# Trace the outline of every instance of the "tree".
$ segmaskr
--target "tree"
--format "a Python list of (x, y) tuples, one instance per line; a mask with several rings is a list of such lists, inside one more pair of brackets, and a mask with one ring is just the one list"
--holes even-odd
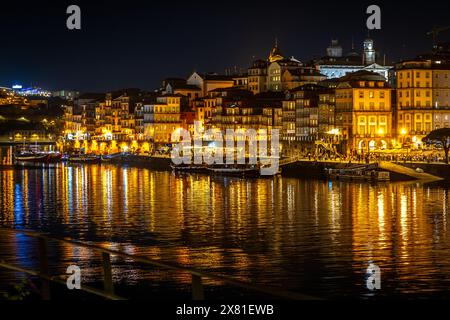
[(450, 140), (450, 128), (440, 128), (442, 129), (437, 129), (430, 132), (427, 136), (423, 138), (423, 142), (429, 143), (438, 144), (442, 145), (445, 155), (445, 161), (448, 165), (449, 164), (449, 160)]

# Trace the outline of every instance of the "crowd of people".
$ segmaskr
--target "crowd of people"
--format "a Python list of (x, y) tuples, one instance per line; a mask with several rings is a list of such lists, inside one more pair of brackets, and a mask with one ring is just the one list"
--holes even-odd
[(386, 152), (354, 153), (352, 152), (346, 155), (343, 155), (336, 152), (323, 151), (318, 153), (306, 152), (301, 154), (299, 158), (307, 159), (310, 161), (333, 161), (363, 163), (369, 163), (382, 161), (401, 162), (412, 162), (435, 163), (442, 163), (446, 161), (443, 152), (431, 151), (433, 152)]

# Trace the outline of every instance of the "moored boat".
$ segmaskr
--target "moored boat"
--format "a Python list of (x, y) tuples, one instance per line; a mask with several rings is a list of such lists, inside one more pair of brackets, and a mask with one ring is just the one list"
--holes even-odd
[(59, 162), (62, 156), (60, 152), (39, 150), (38, 148), (33, 148), (29, 147), (27, 148), (19, 148), (14, 152), (13, 157), (16, 162), (43, 162), (47, 163), (54, 162)]
[(368, 181), (377, 182), (390, 181), (390, 173), (386, 171), (370, 170), (366, 170), (363, 168), (359, 168), (355, 169), (325, 169), (327, 176), (331, 179), (345, 180), (356, 181)]
[(201, 165), (191, 164), (185, 164), (173, 165), (172, 163), (171, 167), (174, 172), (207, 172), (207, 168), (205, 165), (199, 164)]
[(127, 155), (125, 154), (127, 153), (120, 152), (118, 153), (109, 154), (105, 155), (102, 155), (100, 158), (102, 162), (112, 162), (113, 160), (117, 160), (122, 158)]
[(47, 154), (42, 154), (31, 152), (22, 152), (14, 154), (14, 159), (15, 161), (24, 162), (48, 162), (50, 158), (51, 157)]
[(260, 177), (260, 168), (256, 165), (247, 165), (245, 164), (241, 165), (231, 164), (233, 165), (225, 164), (215, 164), (206, 168), (210, 173), (218, 175), (232, 176), (245, 177)]
[(99, 156), (86, 154), (81, 154), (77, 155), (70, 155), (68, 158), (68, 162), (75, 163), (98, 163), (102, 160), (101, 159)]

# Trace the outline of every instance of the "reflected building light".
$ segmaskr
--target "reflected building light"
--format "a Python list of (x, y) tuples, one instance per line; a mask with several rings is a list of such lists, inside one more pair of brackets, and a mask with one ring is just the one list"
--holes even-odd
[(128, 212), (128, 172), (126, 168), (124, 168), (126, 167), (122, 168), (122, 173), (123, 179), (122, 184), (124, 192), (123, 203), (124, 212), (123, 213), (127, 214)]
[(20, 183), (16, 183), (14, 187), (14, 224), (21, 225), (23, 224), (23, 195)]
[(385, 238), (385, 202), (384, 195), (382, 191), (379, 191), (377, 199), (378, 211), (378, 225), (380, 233), (380, 238), (384, 240)]
[(400, 220), (401, 234), (403, 238), (404, 236), (404, 242), (408, 237), (407, 232), (408, 214), (407, 210), (408, 205), (407, 196), (405, 193), (405, 191), (401, 194), (400, 207)]
[(443, 195), (442, 199), (443, 203), (443, 211), (442, 209), (443, 215), (443, 222), (444, 230), (448, 229), (447, 228), (447, 222), (448, 200), (448, 192), (447, 190), (443, 190)]

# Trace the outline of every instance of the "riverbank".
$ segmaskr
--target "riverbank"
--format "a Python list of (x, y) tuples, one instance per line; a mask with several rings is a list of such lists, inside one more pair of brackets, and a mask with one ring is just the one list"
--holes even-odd
[[(384, 162), (380, 165), (380, 169), (385, 170), (390, 172), (391, 181), (403, 181), (422, 180), (427, 182), (443, 180), (450, 181), (450, 166), (446, 164), (433, 164), (388, 162)], [(326, 178), (325, 170), (326, 168), (337, 169), (345, 169), (359, 163), (350, 163), (327, 161), (311, 161), (304, 159), (283, 166), (282, 171), (283, 176), (302, 178)], [(421, 168), (425, 173), (418, 173), (413, 171), (418, 168)]]
[[(425, 182), (436, 180), (444, 180), (450, 183), (450, 165), (438, 163), (389, 162), (384, 162), (385, 166), (380, 165), (380, 170), (385, 170), (390, 172), (391, 181), (407, 181), (422, 180)], [(331, 161), (311, 161), (306, 159), (302, 159), (297, 161), (286, 164), (282, 166), (281, 174), (286, 177), (320, 179), (326, 179), (325, 168), (337, 169), (345, 169), (359, 163), (354, 163)], [(145, 168), (157, 171), (171, 171), (172, 161), (170, 157), (137, 155), (127, 155), (119, 158), (112, 159), (104, 164), (111, 164), (141, 168)], [(38, 169), (42, 168), (43, 164), (32, 164), (24, 166), (15, 164), (4, 164), (0, 166), (0, 171), (22, 169)], [(422, 174), (412, 171), (419, 168), (425, 172)]]

